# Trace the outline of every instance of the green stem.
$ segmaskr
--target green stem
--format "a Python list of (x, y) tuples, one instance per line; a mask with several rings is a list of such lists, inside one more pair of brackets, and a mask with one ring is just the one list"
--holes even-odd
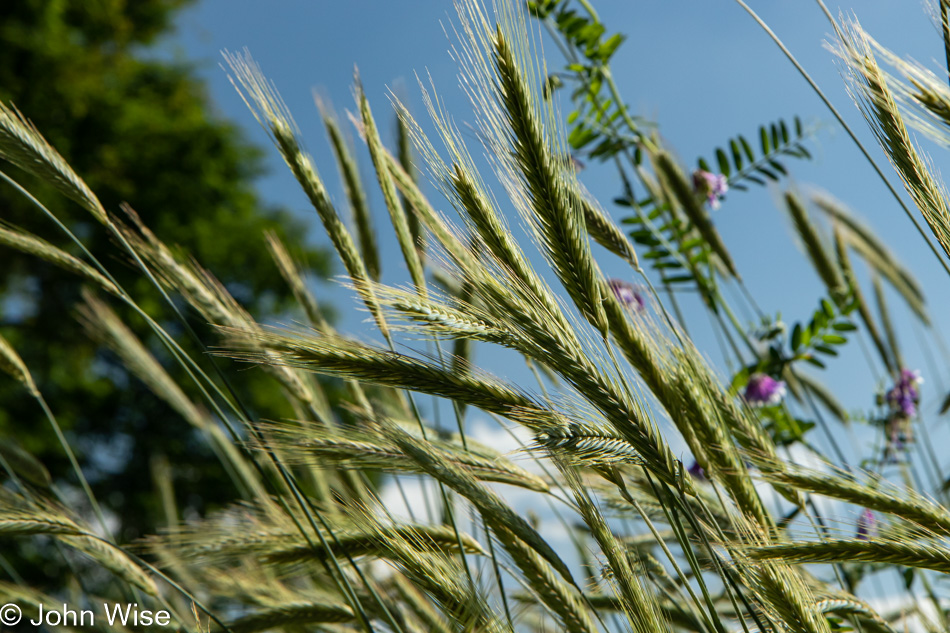
[(77, 460), (56, 419), (42, 395), (37, 392), (34, 397), (40, 406), (45, 416), (53, 428), (54, 432), (70, 463), (72, 468), (78, 479), (83, 490), (87, 497), (104, 533), (112, 538), (100, 506)]

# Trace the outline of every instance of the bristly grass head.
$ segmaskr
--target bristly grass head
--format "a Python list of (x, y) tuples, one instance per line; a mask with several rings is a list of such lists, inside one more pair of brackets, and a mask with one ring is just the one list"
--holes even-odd
[(920, 284), (913, 275), (897, 258), (874, 231), (862, 222), (840, 202), (825, 192), (812, 192), (811, 197), (816, 206), (828, 216), (846, 246), (857, 251), (869, 266), (888, 281), (925, 325), (930, 322), (925, 306), (925, 297)]
[(889, 78), (876, 62), (874, 42), (854, 19), (843, 23), (842, 36), (834, 49), (847, 70), (851, 94), (915, 203), (946, 253), (950, 254), (950, 205), (948, 205), (946, 188), (941, 179), (934, 175), (931, 161), (921, 153), (911, 139), (902, 113), (898, 106)]
[[(313, 205), (351, 280), (358, 282), (369, 278), (366, 264), (349, 230), (340, 218), (318, 173), (311, 157), (302, 147), (299, 131), (286, 106), (271, 83), (265, 79), (260, 69), (247, 52), (242, 56), (225, 52), (224, 56), (233, 73), (232, 83), (261, 125), (268, 131), (297, 180)], [(363, 294), (361, 298), (373, 315), (380, 330), (385, 337), (389, 336), (388, 328), (379, 311), (375, 298), (370, 294)]]
[(61, 156), (43, 137), (39, 132), (18, 110), (0, 103), (0, 156), (22, 169), (50, 183), (93, 215), (99, 221), (107, 225), (108, 219), (105, 209), (92, 191)]
[(6, 339), (0, 334), (0, 370), (6, 373), (24, 386), (30, 394), (34, 396), (38, 394), (38, 390), (32, 376), (23, 360)]

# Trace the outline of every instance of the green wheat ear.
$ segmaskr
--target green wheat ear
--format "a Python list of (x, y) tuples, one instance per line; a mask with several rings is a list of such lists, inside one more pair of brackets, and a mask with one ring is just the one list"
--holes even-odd
[(345, 191), (353, 213), (361, 253), (365, 261), (368, 274), (374, 280), (379, 280), (381, 269), (376, 235), (366, 195), (355, 159), (346, 143), (338, 121), (330, 106), (315, 94), (315, 102), (323, 120), (344, 185)]
[(75, 274), (82, 280), (87, 281), (113, 295), (119, 296), (120, 292), (114, 284), (89, 264), (42, 239), (26, 232), (0, 224), (0, 246), (4, 246), (41, 259), (68, 272)]
[(884, 342), (870, 309), (854, 273), (848, 252), (848, 244), (842, 230), (836, 225), (833, 232), (837, 260), (848, 283), (860, 316), (870, 337), (883, 363), (891, 374), (896, 375), (899, 370), (887, 347)]
[(6, 373), (15, 380), (23, 385), (31, 395), (35, 396), (39, 393), (32, 376), (23, 360), (6, 339), (0, 334), (0, 370)]
[(666, 151), (659, 151), (653, 157), (658, 175), (662, 177), (662, 182), (666, 183), (676, 200), (689, 219), (722, 262), (732, 276), (739, 278), (739, 274), (730, 253), (709, 215), (700, 202), (699, 198), (691, 186), (686, 176), (671, 156)]
[(804, 203), (799, 196), (789, 190), (784, 196), (785, 202), (795, 230), (802, 242), (807, 256), (832, 297), (844, 297), (846, 287), (843, 276), (834, 259), (830, 254), (824, 239), (817, 227), (811, 220)]
[(844, 243), (859, 253), (863, 260), (892, 286), (923, 323), (929, 324), (930, 320), (925, 307), (925, 297), (920, 285), (911, 272), (897, 260), (890, 250), (870, 228), (861, 222), (839, 202), (824, 193), (812, 194), (812, 201), (832, 220)]
[(514, 47), (500, 27), (493, 36), (494, 62), (498, 80), (499, 101), (503, 104), (511, 136), (510, 143), (515, 155), (515, 162), (526, 187), (537, 233), (554, 268), (567, 292), (589, 322), (604, 333), (607, 327), (606, 317), (601, 301), (601, 287), (597, 267), (591, 255), (579, 198), (571, 195), (573, 185), (559, 168), (552, 141), (545, 134), (538, 114), (536, 97), (529, 83), (532, 75), (525, 73), (520, 56), (525, 53)]
[(73, 170), (57, 151), (48, 143), (34, 126), (17, 110), (0, 103), (0, 157), (1, 157), (54, 186), (89, 212), (99, 221), (105, 224), (109, 223), (107, 213), (98, 199), (88, 186)]
[(864, 116), (908, 192), (946, 253), (950, 255), (950, 209), (944, 184), (933, 175), (929, 159), (922, 155), (911, 139), (888, 77), (876, 62), (874, 52), (882, 50), (862, 28), (856, 20), (843, 26), (836, 51), (850, 73), (850, 89)]
[(419, 252), (419, 245), (414, 242), (414, 234), (411, 230), (406, 211), (397, 194), (397, 190), (387, 164), (387, 158), (382, 149), (382, 143), (367, 99), (357, 78), (356, 97), (360, 112), (362, 127), (383, 195), (405, 261), (417, 291), (423, 299), (427, 292), (424, 271)]
[[(233, 73), (232, 83), (258, 121), (268, 132), (316, 211), (335, 249), (352, 281), (361, 282), (369, 278), (366, 265), (349, 231), (340, 218), (318, 173), (312, 159), (302, 148), (298, 130), (285, 104), (248, 53), (243, 56), (225, 53), (224, 57)], [(361, 298), (375, 318), (377, 325), (384, 336), (388, 336), (388, 329), (374, 297), (370, 294), (363, 294)]]

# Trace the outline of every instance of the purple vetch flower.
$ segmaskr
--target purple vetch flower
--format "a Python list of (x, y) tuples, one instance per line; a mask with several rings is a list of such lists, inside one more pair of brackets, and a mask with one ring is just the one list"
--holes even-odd
[(865, 508), (859, 517), (856, 523), (856, 530), (855, 539), (866, 541), (870, 538), (876, 535), (877, 529), (877, 519), (873, 512), (869, 509)]
[(753, 406), (766, 406), (775, 405), (779, 403), (785, 395), (786, 387), (784, 382), (776, 380), (767, 374), (755, 373), (750, 376), (745, 390), (744, 397), (747, 403)]
[(899, 381), (886, 393), (885, 398), (892, 410), (908, 418), (914, 417), (917, 412), (917, 406), (920, 396), (918, 386), (923, 383), (920, 372), (901, 369)]
[(695, 459), (692, 464), (688, 469), (688, 473), (695, 479), (698, 481), (708, 481), (704, 470)]
[(698, 168), (693, 174), (693, 185), (696, 192), (704, 196), (712, 209), (718, 209), (720, 205), (720, 199), (728, 190), (728, 182), (726, 177), (721, 174), (714, 174)]
[(629, 283), (619, 279), (609, 279), (608, 284), (614, 295), (621, 304), (637, 313), (642, 312), (646, 306), (646, 301), (641, 291), (641, 289)]

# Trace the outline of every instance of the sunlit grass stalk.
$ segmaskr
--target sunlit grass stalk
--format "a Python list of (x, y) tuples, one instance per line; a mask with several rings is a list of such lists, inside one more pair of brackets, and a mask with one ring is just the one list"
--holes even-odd
[(944, 573), (950, 573), (950, 552), (945, 545), (935, 543), (888, 540), (835, 540), (809, 543), (778, 544), (748, 550), (749, 555), (758, 560), (766, 560), (777, 559), (791, 563), (851, 562), (861, 561), (927, 569)]
[(767, 480), (784, 483), (797, 489), (838, 499), (881, 512), (893, 514), (935, 532), (939, 532), (950, 536), (950, 512), (943, 506), (915, 491), (899, 487), (871, 475), (861, 479), (840, 471), (826, 472), (798, 467), (783, 466), (762, 462), (763, 475)]
[[(198, 344), (203, 347), (200, 340), (188, 324), (176, 306), (168, 296), (161, 284), (157, 281), (149, 268), (143, 261), (139, 253), (128, 241), (128, 235), (121, 230), (104, 212), (100, 214), (92, 208), (93, 215), (107, 226), (110, 231), (118, 240), (153, 285), (160, 293)], [(191, 373), (193, 368), (206, 380), (208, 385), (224, 395), (203, 373), (168, 335), (163, 329), (159, 326), (132, 301), (125, 292), (120, 289), (121, 295), (133, 309), (140, 313), (159, 335), (169, 345), (169, 349), (182, 361), (187, 370)], [(15, 187), (61, 229), (91, 260), (103, 275), (111, 279), (111, 277), (102, 265), (95, 259), (78, 238), (55, 216), (33, 196), (5, 174), (0, 171), (0, 176)], [(35, 154), (41, 158), (53, 156), (53, 163), (55, 163), (56, 154), (37, 133), (30, 133), (25, 136), (27, 145), (33, 144), (41, 148), (46, 147), (49, 151), (41, 151)], [(292, 489), (293, 483), (284, 474), (285, 480)], [(46, 406), (47, 417), (53, 417)], [(198, 387), (204, 390), (204, 385), (198, 382)], [(215, 366), (219, 376), (223, 377), (219, 369)], [(10, 123), (11, 119), (5, 119), (3, 123)], [(41, 170), (45, 163), (39, 161)], [(233, 430), (229, 429), (236, 438)], [(12, 121), (15, 126), (17, 121)], [(59, 168), (54, 165), (54, 170)], [(233, 407), (234, 402), (229, 402)], [(354, 605), (359, 609), (359, 604)], [(36, 164), (32, 168), (37, 169)], [(298, 502), (301, 501), (298, 494)]]
[(533, 94), (528, 86), (516, 53), (500, 28), (494, 35), (494, 61), (498, 75), (500, 96), (511, 127), (511, 146), (532, 202), (539, 233), (543, 240), (547, 255), (569, 295), (590, 323), (602, 332), (606, 332), (607, 324), (601, 301), (601, 287), (584, 230), (584, 216), (576, 198), (572, 200), (568, 190), (573, 186), (558, 169), (550, 141), (544, 134)]
[(875, 300), (889, 350), (894, 362), (898, 368), (906, 368), (900, 350), (898, 338), (890, 315), (884, 290), (879, 277), (875, 276), (872, 281), (874, 292)]
[[(452, 361), (451, 370), (455, 373), (467, 373), (472, 365), (473, 347), (473, 341), (466, 337), (460, 337), (454, 341), (451, 352), (451, 357)], [(465, 281), (462, 284), (457, 298), (460, 303), (470, 303), (473, 298), (473, 288), (470, 282)], [(464, 420), (466, 409), (465, 403), (457, 403), (457, 414), (460, 419)]]
[(417, 619), (423, 631), (429, 631), (433, 633), (452, 633), (445, 618), (435, 610), (422, 592), (401, 574), (395, 574), (392, 580), (392, 584), (397, 595), (407, 610), (411, 612)]
[(892, 375), (899, 371), (878, 329), (872, 313), (862, 291), (850, 262), (847, 243), (843, 237), (840, 229), (836, 226), (833, 232), (837, 260), (850, 287), (850, 291), (856, 305), (858, 313), (884, 365)]
[[(22, 151), (34, 157), (35, 161), (21, 165), (39, 176), (49, 169), (56, 171), (66, 168), (65, 180), (80, 182), (74, 190), (84, 207), (90, 210), (96, 219), (105, 224), (110, 233), (116, 237), (122, 246), (161, 294), (176, 315), (200, 345), (196, 335), (136, 251), (128, 242), (119, 228), (103, 210), (95, 197), (90, 198), (84, 193), (89, 188), (61, 161), (57, 162), (58, 153), (32, 128), (24, 130), (25, 122), (16, 117), (0, 117), (1, 124), (12, 127), (12, 132), (3, 138), (7, 141), (13, 140), (26, 144), (22, 149), (13, 149), (14, 153)], [(110, 282), (103, 287), (108, 291), (114, 292), (144, 319), (181, 363), (204, 392), (207, 385), (224, 397), (224, 394), (182, 350), (175, 340), (140, 307), (114, 279), (77, 236), (57, 217), (28, 191), (1, 170), (0, 177), (13, 187), (71, 240), (101, 275)]]
[[(389, 470), (417, 470), (416, 466), (395, 444), (378, 434), (355, 430), (333, 432), (287, 425), (275, 425), (275, 441), (286, 445), (291, 463), (298, 461), (318, 463), (331, 463), (354, 468), (377, 468)], [(545, 493), (550, 487), (544, 480), (518, 467), (505, 458), (469, 446), (466, 450), (459, 450), (459, 446), (442, 441), (432, 440), (433, 444), (441, 448), (448, 460), (483, 480), (510, 484)], [(301, 453), (300, 458), (293, 455), (297, 452)]]
[(502, 524), (494, 526), (493, 531), (500, 542), (524, 576), (527, 583), (537, 594), (542, 603), (557, 615), (564, 629), (572, 633), (594, 633), (597, 629), (586, 606), (577, 591), (552, 572), (550, 566), (536, 551), (529, 547)]
[(887, 247), (873, 232), (844, 209), (843, 205), (825, 195), (816, 195), (811, 198), (818, 207), (832, 218), (835, 230), (844, 243), (857, 251), (869, 266), (889, 282), (923, 323), (929, 323), (923, 292), (918, 282), (913, 276), (896, 258)]
[(94, 494), (69, 442), (57, 420), (37, 386), (27, 366), (5, 338), (0, 335), (0, 369), (7, 373), (20, 383), (30, 396), (38, 405), (51, 426), (58, 441), (65, 454), (78, 481), (98, 520), (101, 529), (105, 535), (112, 536), (99, 503)]
[[(226, 55), (225, 58), (236, 78), (232, 82), (260, 123), (272, 137), (282, 155), (316, 211), (329, 237), (349, 276), (355, 283), (369, 278), (365, 263), (357, 248), (349, 231), (339, 216), (311, 158), (301, 147), (295, 125), (283, 103), (249, 56), (243, 58), (237, 55)], [(379, 311), (375, 298), (370, 294), (360, 294), (384, 337), (389, 337), (388, 327)]]
[(24, 170), (35, 174), (46, 182), (51, 184), (90, 213), (103, 224), (108, 222), (106, 211), (98, 198), (55, 149), (46, 141), (35, 127), (17, 110), (0, 103), (0, 156)]
[(329, 107), (320, 99), (316, 97), (316, 103), (322, 117), (338, 167), (342, 177), (345, 191), (353, 213), (358, 240), (368, 275), (375, 280), (379, 280), (381, 270), (377, 240), (370, 210), (357, 165), (344, 138), (338, 122)]
[[(761, 17), (742, 0), (735, 0), (771, 38), (790, 62), (802, 76), (844, 129), (872, 168), (875, 173), (911, 222), (930, 250), (948, 275), (950, 275), (950, 266), (934, 245), (896, 189), (887, 178), (881, 168), (873, 158), (870, 153), (823, 91), (776, 34)], [(817, 0), (835, 30), (836, 34), (841, 37), (842, 31), (838, 24), (831, 15), (822, 0)]]
[(253, 492), (255, 496), (265, 495), (259, 476), (254, 475), (244, 456), (237, 449), (232, 442), (225, 438), (209, 415), (197, 407), (133, 333), (105, 303), (89, 293), (84, 293), (84, 302), (79, 309), (81, 323), (93, 339), (107, 345), (121, 358), (125, 367), (151, 389), (154, 394), (166, 402), (190, 424), (200, 431), (208, 439), (209, 444), (222, 461), (237, 478), (235, 484)]
[(607, 250), (623, 259), (635, 269), (640, 269), (637, 254), (628, 238), (600, 206), (592, 199), (582, 197), (579, 203), (583, 210), (585, 219), (585, 226), (591, 237)]
[(37, 257), (78, 276), (113, 294), (118, 294), (118, 290), (113, 283), (97, 271), (91, 266), (40, 238), (18, 230), (0, 225), (0, 245)]
[(407, 456), (413, 460), (428, 474), (467, 499), (475, 505), (491, 526), (506, 530), (533, 549), (567, 580), (573, 584), (572, 576), (566, 565), (550, 546), (527, 521), (517, 514), (498, 496), (477, 482), (473, 476), (455, 466), (438, 452), (427, 442), (412, 437), (397, 427), (389, 425), (382, 429), (399, 447)]
[(533, 297), (540, 301), (549, 313), (559, 315), (560, 311), (550, 291), (530, 265), (522, 250), (515, 241), (509, 230), (504, 226), (495, 209), (465, 167), (457, 163), (452, 166), (450, 178), (459, 205), (464, 211), (483, 242), (501, 265), (529, 289)]
[(810, 218), (804, 203), (793, 191), (787, 191), (784, 196), (784, 200), (795, 229), (803, 244), (808, 258), (826, 287), (830, 295), (840, 302), (844, 300), (845, 283), (841, 272), (828, 251), (823, 238)]
[(638, 633), (660, 633), (669, 630), (659, 611), (656, 597), (649, 594), (631, 565), (628, 555), (581, 483), (577, 474), (570, 466), (562, 465), (561, 469), (571, 489), (583, 519), (607, 560), (612, 574), (612, 581), (623, 598), (623, 608), (632, 629)]
[[(203, 269), (172, 256), (142, 228), (128, 232), (104, 215), (121, 242), (162, 293), (173, 288), (224, 336), (224, 355), (264, 367), (279, 378), (300, 422), (256, 423), (229, 385), (217, 386), (171, 341), (172, 357), (194, 376), (213, 410), (207, 413), (174, 384), (145, 349), (91, 306), (126, 365), (197, 428), (216, 431), (236, 418), (247, 427), (222, 449), (244, 440), (261, 451), (241, 460), (276, 492), (255, 489), (252, 499), (216, 524), (201, 521), (157, 539), (157, 556), (187, 577), (242, 631), (305, 624), (343, 630), (507, 632), (548, 625), (551, 614), (557, 626), (576, 633), (623, 628), (612, 610), (623, 609), (633, 631), (695, 630), (718, 633), (734, 628), (814, 633), (831, 631), (830, 613), (860, 615), (868, 631), (881, 623), (866, 605), (811, 575), (807, 561), (873, 561), (946, 571), (946, 509), (914, 491), (833, 474), (804, 474), (783, 458), (763, 424), (769, 414), (740, 402), (663, 309), (664, 327), (618, 302), (592, 257), (590, 239), (630, 262), (624, 237), (563, 169), (565, 148), (553, 124), (556, 116), (533, 93), (539, 75), (518, 9), (502, 6), (497, 29), (474, 0), (462, 6), (465, 36), (471, 38), (462, 63), (483, 67), (466, 87), (482, 117), (477, 132), (510, 200), (496, 201), (450, 125), (436, 122), (451, 154), (444, 164), (403, 112), (402, 157), (409, 135), (429, 162), (433, 179), (463, 220), (457, 229), (428, 202), (409, 167), (384, 148), (361, 93), (362, 133), (393, 216), (416, 291), (383, 286), (341, 221), (279, 100), (259, 74), (244, 67), (245, 92), (317, 209), (355, 290), (372, 313), (389, 347), (362, 344), (334, 332), (285, 247), (272, 236), (269, 245), (279, 270), (316, 331), (289, 333), (262, 327)], [(824, 494), (911, 522), (909, 537), (786, 544), (790, 513), (776, 528), (745, 460), (759, 461), (766, 484), (801, 508), (808, 493)], [(355, 496), (345, 494), (347, 477), (360, 477), (364, 468), (421, 473), (442, 490), (446, 525), (407, 523), (393, 518), (383, 490), (367, 485)], [(465, 435), (462, 406), (474, 406), (527, 427), (532, 458), (550, 454), (560, 469), (539, 478), (479, 446)], [(837, 261), (821, 248), (826, 267), (841, 268), (831, 291), (857, 285), (847, 255), (852, 247), (916, 309), (924, 307), (921, 289), (861, 228), (835, 218)], [(578, 588), (558, 546), (525, 516), (519, 495), (509, 500), (484, 482), (505, 482), (544, 496), (581, 552), (589, 587)], [(541, 384), (543, 400), (471, 366), (468, 347), (477, 341), (513, 350), (557, 380)], [(722, 298), (718, 283), (736, 272), (716, 247), (703, 296), (726, 334), (738, 332), (735, 356), (752, 370), (765, 353)], [(662, 194), (691, 219), (695, 238), (705, 238), (702, 202), (669, 154), (661, 155)], [(518, 209), (574, 306), (565, 305), (546, 284), (501, 215), (508, 201)], [(461, 355), (451, 358), (397, 350), (388, 325), (399, 327), (430, 342), (452, 337)], [(105, 270), (20, 238), (19, 245), (99, 286), (112, 282)], [(688, 475), (658, 421), (665, 414), (679, 430), (710, 484)], [(674, 571), (654, 559), (642, 534), (624, 540), (628, 525), (602, 515), (602, 507), (628, 517), (637, 510)], [(413, 399), (419, 392), (451, 400), (460, 427), (458, 439), (441, 430), (442, 404), (433, 403), (430, 423)], [(334, 411), (310, 372), (343, 378), (345, 406)], [(513, 612), (508, 606), (502, 568), (537, 597)], [(435, 276), (446, 294), (427, 288), (419, 239), (427, 231), (426, 252), (446, 265)], [(316, 461), (327, 467), (335, 489), (316, 493), (300, 473)], [(875, 337), (886, 363), (898, 370), (896, 330), (885, 317), (886, 339)], [(797, 382), (809, 405), (818, 399), (844, 419), (843, 407), (808, 380)], [(30, 390), (29, 372), (0, 344), (1, 366)], [(488, 550), (460, 528), (466, 509), (485, 525)], [(105, 566), (122, 567), (122, 556), (76, 541)], [(144, 584), (128, 569), (117, 577), (124, 588)], [(243, 520), (257, 510), (275, 520), (273, 524)], [(939, 609), (939, 596), (925, 577), (924, 590)], [(65, 179), (65, 189), (82, 203), (84, 193)], [(86, 533), (53, 534), (43, 538), (86, 539)], [(803, 241), (819, 236), (804, 218)], [(124, 289), (112, 294), (136, 309)], [(490, 556), (496, 582), (484, 578)], [(168, 333), (149, 321), (163, 343)], [(502, 599), (507, 618), (494, 613)], [(67, 173), (53, 164), (54, 178)]]
[(254, 613), (237, 618), (228, 622), (227, 626), (234, 633), (253, 633), (273, 628), (279, 626), (287, 626), (291, 627), (335, 623), (342, 623), (352, 621), (355, 617), (351, 610), (339, 604), (310, 602), (298, 603), (291, 603), (285, 602), (267, 609), (263, 609)]
[(855, 20), (852, 24), (842, 24), (842, 35), (836, 51), (842, 59), (850, 73), (853, 95), (865, 118), (902, 181), (907, 191), (924, 217), (932, 232), (946, 253), (950, 253), (950, 210), (944, 185), (934, 177), (927, 159), (922, 156), (912, 141), (885, 74), (877, 64), (872, 46), (872, 41)]
[(356, 97), (360, 112), (361, 120), (367, 143), (383, 195), (403, 256), (416, 289), (423, 298), (426, 293), (426, 281), (419, 247), (414, 241), (414, 237), (409, 225), (405, 210), (399, 198), (391, 176), (386, 167), (386, 159), (383, 153), (382, 144), (368, 101), (357, 79)]
[[(397, 152), (400, 165), (414, 182), (418, 182), (418, 176), (413, 159), (413, 149), (407, 124), (397, 112), (395, 118), (397, 146)], [(407, 211), (407, 222), (412, 241), (419, 251), (419, 258), (424, 261), (425, 245), (425, 234), (417, 213), (411, 207), (411, 201), (403, 197), (402, 202)]]
[[(756, 425), (745, 422), (743, 417), (716, 387), (710, 376), (699, 373), (705, 364), (687, 352), (672, 361), (661, 356), (656, 340), (650, 340), (650, 334), (655, 339), (659, 338), (659, 331), (647, 332), (640, 326), (633, 325), (615, 298), (609, 297), (605, 303), (615, 339), (626, 357), (638, 371), (650, 389), (667, 410), (688, 443), (694, 456), (704, 468), (716, 465), (728, 483), (730, 493), (736, 497), (747, 511), (754, 513), (758, 520), (768, 524), (770, 520), (737, 455), (726, 429), (741, 431), (743, 440), (753, 442), (760, 450), (775, 451), (771, 442)], [(707, 395), (702, 393), (703, 385), (710, 391)]]

